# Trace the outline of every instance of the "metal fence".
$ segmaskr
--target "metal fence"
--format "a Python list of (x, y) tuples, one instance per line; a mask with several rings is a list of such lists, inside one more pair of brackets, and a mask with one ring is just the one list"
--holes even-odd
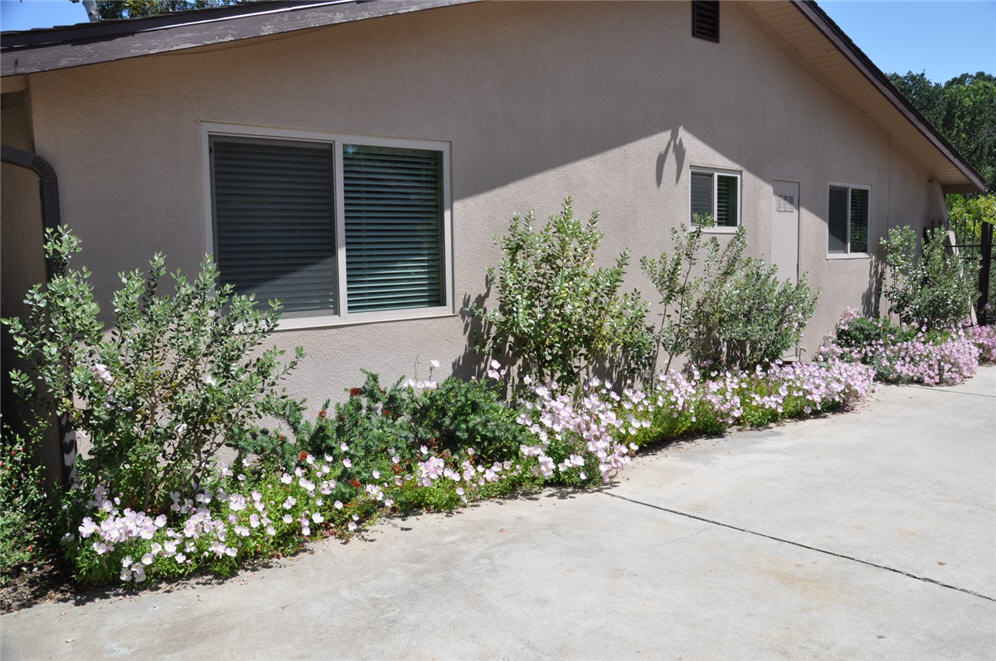
[(996, 321), (996, 290), (992, 287), (991, 276), (993, 257), (993, 224), (979, 221), (966, 223), (953, 223), (955, 238), (954, 246), (961, 257), (967, 261), (978, 265), (978, 283), (979, 297), (976, 304), (978, 323), (988, 325)]

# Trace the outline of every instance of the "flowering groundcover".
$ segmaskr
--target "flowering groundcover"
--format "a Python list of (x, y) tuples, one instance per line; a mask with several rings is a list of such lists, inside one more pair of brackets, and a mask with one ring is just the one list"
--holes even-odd
[(964, 326), (944, 331), (931, 331), (895, 326), (886, 321), (863, 318), (856, 310), (848, 308), (838, 323), (836, 336), (826, 342), (817, 355), (818, 360), (834, 359), (866, 364), (874, 368), (878, 380), (889, 383), (920, 383), (926, 385), (954, 385), (963, 382), (975, 374), (980, 364), (996, 362), (996, 328), (989, 326)]
[[(735, 425), (754, 426), (850, 407), (871, 390), (874, 372), (867, 366), (833, 359), (823, 364), (777, 364), (747, 373), (705, 377), (697, 373), (661, 375), (647, 390), (627, 388), (620, 393), (594, 379), (570, 395), (553, 384), (536, 385), (521, 403), (518, 421), (529, 433), (512, 461), (484, 462), (472, 447), (442, 450), (422, 445), (407, 460), (393, 447), (384, 448), (374, 457), (358, 457), (356, 449), (343, 442), (334, 453), (318, 457), (302, 451), (291, 469), (246, 462), (235, 470), (219, 465), (211, 482), (192, 494), (172, 493), (167, 512), (138, 512), (103, 486), (69, 509), (79, 525), (62, 540), (81, 583), (89, 585), (116, 583), (135, 585), (206, 572), (228, 575), (252, 560), (298, 549), (305, 541), (329, 535), (347, 538), (385, 514), (454, 509), (470, 502), (546, 485), (595, 486), (609, 483), (642, 445), (697, 433), (718, 434)], [(500, 379), (503, 373), (494, 365), (490, 376)]]

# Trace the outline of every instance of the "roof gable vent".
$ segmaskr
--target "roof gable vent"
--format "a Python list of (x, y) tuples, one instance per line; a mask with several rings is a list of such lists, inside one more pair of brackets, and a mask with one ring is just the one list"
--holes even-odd
[(692, 0), (692, 36), (698, 38), (704, 39), (715, 42), (719, 42), (719, 0)]

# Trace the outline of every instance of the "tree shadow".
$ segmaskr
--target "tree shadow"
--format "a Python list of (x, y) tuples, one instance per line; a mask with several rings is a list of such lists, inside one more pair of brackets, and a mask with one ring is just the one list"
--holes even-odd
[(867, 317), (876, 318), (880, 317), (882, 292), (884, 283), (885, 271), (884, 261), (879, 253), (873, 253), (869, 262), (869, 271), (868, 286), (861, 298), (862, 313)]
[(656, 164), (656, 181), (658, 189), (662, 186), (664, 170), (669, 154), (673, 151), (675, 159), (675, 184), (679, 183), (686, 155), (686, 149), (680, 136), (680, 126), (671, 129), (669, 140), (665, 145), (664, 150), (659, 153)]

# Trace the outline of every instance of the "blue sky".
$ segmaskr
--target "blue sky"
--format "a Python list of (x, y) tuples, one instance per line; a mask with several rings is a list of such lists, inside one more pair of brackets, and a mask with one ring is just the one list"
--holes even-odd
[[(822, 0), (819, 4), (844, 30), (859, 47), (885, 72), (925, 72), (929, 79), (942, 83), (960, 73), (981, 71), (996, 74), (996, 0), (978, 1), (933, 1), (881, 0), (872, 2), (861, 0)], [(65, 0), (0, 0), (0, 29), (11, 30), (86, 22), (86, 15), (82, 5)]]

